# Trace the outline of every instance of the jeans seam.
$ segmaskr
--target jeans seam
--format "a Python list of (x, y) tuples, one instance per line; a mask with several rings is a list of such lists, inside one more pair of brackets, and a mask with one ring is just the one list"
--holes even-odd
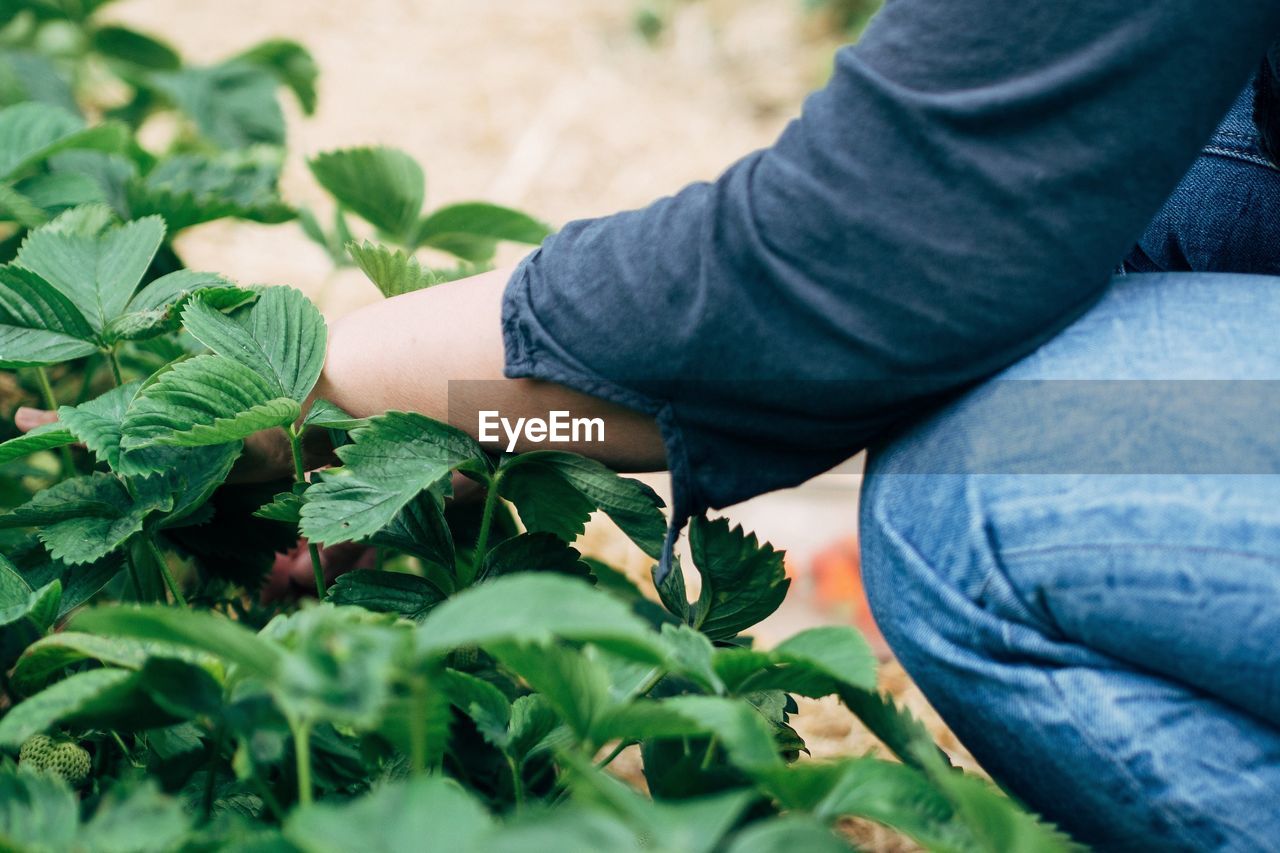
[(1242, 152), (1211, 144), (1203, 149), (1203, 153), (1223, 157), (1264, 167), (1273, 171), (1280, 171), (1279, 167), (1264, 156)]
[(1080, 551), (1097, 551), (1108, 552), (1119, 548), (1138, 549), (1234, 557), (1255, 560), (1273, 565), (1280, 566), (1280, 557), (1257, 552), (1200, 545), (1171, 545), (1159, 543), (1118, 541), (1105, 543), (1089, 543), (1037, 546), (1003, 549), (1002, 554), (1015, 557), (1031, 556)]

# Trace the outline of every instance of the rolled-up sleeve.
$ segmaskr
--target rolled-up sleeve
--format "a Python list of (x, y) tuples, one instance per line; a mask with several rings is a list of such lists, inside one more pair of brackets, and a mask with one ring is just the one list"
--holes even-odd
[(1200, 0), (891, 0), (859, 44), (839, 52), (830, 84), (812, 96), (775, 145), (738, 161), (714, 182), (696, 184), (640, 210), (569, 224), (522, 264), (507, 288), (503, 311), (508, 376), (547, 379), (655, 415), (666, 439), (678, 518), (800, 482), (842, 461), (941, 398), (1014, 362), (1084, 312), (1104, 291), (1111, 271), (1176, 184), (1280, 29), (1280, 5), (1269, 2), (1204, 3)]

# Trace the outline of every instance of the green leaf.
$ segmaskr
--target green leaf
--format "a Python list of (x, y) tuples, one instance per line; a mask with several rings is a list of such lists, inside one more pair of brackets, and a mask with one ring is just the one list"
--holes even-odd
[(58, 616), (61, 619), (88, 601), (108, 583), (118, 575), (124, 565), (124, 555), (119, 551), (91, 564), (76, 566), (64, 566), (62, 570), (63, 593)]
[(358, 609), (322, 604), (272, 621), (262, 633), (288, 649), (270, 688), (277, 703), (290, 719), (328, 722), (367, 731), (379, 723), (393, 697), (392, 682), (412, 640), (406, 624), (397, 623), (385, 616)]
[(875, 656), (862, 634), (853, 628), (842, 626), (825, 626), (806, 630), (784, 641), (772, 650), (772, 658), (790, 668), (810, 670), (830, 680), (833, 693), (839, 687), (850, 687), (867, 690), (875, 690), (877, 682), (876, 673), (877, 665)]
[(139, 290), (128, 304), (128, 312), (145, 312), (161, 310), (173, 311), (175, 320), (180, 319), (181, 310), (189, 300), (198, 294), (201, 301), (218, 310), (228, 310), (258, 299), (258, 291), (235, 287), (229, 280), (218, 274), (182, 269), (157, 278)]
[(536, 693), (519, 697), (511, 703), (511, 716), (506, 738), (506, 750), (516, 761), (521, 763), (534, 754), (544, 750), (553, 734), (561, 730), (560, 721), (554, 710), (544, 697)]
[(54, 449), (72, 444), (77, 439), (62, 423), (54, 422), (37, 427), (22, 435), (0, 444), (0, 464), (4, 464), (40, 451)]
[(427, 489), (411, 500), (398, 512), (391, 522), (369, 538), (370, 544), (403, 552), (452, 572), (455, 565), (455, 551), (451, 532), (444, 516), (442, 502), (432, 489)]
[(337, 199), (340, 204), (388, 234), (405, 236), (415, 225), (425, 197), (425, 178), (420, 166), (412, 157), (400, 150), (386, 147), (358, 147), (321, 153), (309, 162), (312, 173), (320, 184)]
[(11, 220), (24, 227), (32, 228), (47, 222), (48, 218), (45, 208), (38, 200), (8, 184), (0, 183), (0, 219)]
[(120, 479), (110, 474), (96, 473), (64, 481), (36, 494), (32, 499), (0, 519), (4, 526), (37, 526), (39, 537), (54, 558), (73, 565), (94, 562), (123, 546), (128, 539), (142, 530), (148, 514), (172, 508), (172, 496), (164, 493), (151, 493), (135, 499)]
[(86, 610), (74, 616), (69, 625), (70, 629), (113, 637), (128, 637), (144, 640), (152, 640), (205, 652), (237, 665), (247, 672), (267, 680), (276, 676), (282, 657), (282, 651), (274, 641), (256, 635), (247, 628), (226, 618), (207, 611), (185, 611), (162, 606), (130, 607), (116, 606)]
[(823, 821), (832, 822), (842, 817), (857, 817), (870, 819), (906, 834), (930, 850), (973, 850), (972, 839), (964, 826), (955, 821), (954, 809), (922, 773), (911, 767), (868, 757), (825, 762), (801, 762), (764, 775), (763, 784), (783, 808), (795, 812), (806, 812)]
[(0, 367), (11, 368), (27, 366), (53, 364), (87, 355), (97, 348), (89, 341), (95, 333), (78, 308), (51, 284), (32, 272), (12, 265), (0, 266)]
[(63, 406), (58, 409), (58, 422), (98, 458), (114, 470), (120, 470), (122, 424), (126, 411), (142, 383), (135, 381), (111, 389), (95, 399), (76, 406)]
[(352, 443), (336, 450), (345, 467), (328, 472), (305, 493), (301, 530), (309, 540), (326, 544), (367, 539), (392, 522), (405, 505), (423, 491), (444, 479), (455, 469), (485, 472), (489, 463), (479, 445), (464, 432), (414, 413), (390, 412), (371, 419), (368, 426), (351, 431)]
[[(79, 237), (93, 238), (98, 236), (116, 221), (116, 213), (107, 204), (88, 204), (66, 211), (39, 230), (54, 234), (67, 234)], [(93, 152), (67, 152), (60, 157), (83, 156)]]
[(525, 571), (550, 572), (587, 579), (592, 578), (590, 568), (580, 560), (581, 554), (558, 537), (547, 533), (528, 533), (516, 536), (499, 543), (485, 555), (477, 581)]
[(302, 502), (301, 495), (293, 492), (284, 492), (276, 495), (271, 502), (264, 505), (254, 512), (255, 517), (296, 525), (299, 521)]
[(189, 67), (174, 71), (153, 73), (146, 79), (191, 119), (202, 136), (215, 145), (225, 149), (242, 149), (258, 144), (283, 145), (286, 131), (284, 117), (276, 97), (277, 77), (258, 64), (241, 61), (233, 61), (207, 67)]
[(21, 655), (14, 667), (11, 683), (16, 690), (28, 696), (40, 689), (55, 675), (69, 667), (87, 660), (95, 660), (113, 667), (136, 670), (147, 660), (148, 646), (135, 640), (105, 637), (73, 631), (62, 631), (35, 641)]
[(160, 709), (179, 719), (192, 719), (198, 717), (216, 717), (222, 712), (222, 685), (202, 666), (175, 658), (151, 656), (144, 662), (139, 675), (139, 686)]
[(197, 513), (212, 496), (213, 492), (226, 480), (243, 447), (239, 441), (223, 444), (190, 448), (152, 448), (162, 467), (157, 488), (173, 497), (173, 507), (166, 511), (156, 526), (160, 529), (168, 529), (180, 524)]
[[(90, 150), (73, 150), (62, 152), (51, 157), (48, 164), (49, 177), (73, 177), (77, 183), (88, 181), (94, 185), (96, 192), (90, 192), (85, 185), (78, 191), (86, 198), (95, 197), (98, 203), (80, 202), (79, 207), (108, 210), (123, 218), (128, 218), (128, 209), (126, 199), (126, 187), (137, 175), (138, 167), (133, 160), (121, 154)], [(29, 186), (29, 182), (24, 181), (23, 186)]]
[(1036, 816), (1024, 810), (985, 780), (964, 773), (949, 766), (936, 749), (920, 747), (916, 751), (916, 757), (934, 784), (954, 807), (957, 814), (976, 838), (976, 849), (997, 853), (1001, 851), (1014, 850), (1030, 853), (1063, 853), (1087, 850), (1052, 825), (1042, 821)]
[(175, 70), (181, 66), (181, 58), (172, 47), (154, 37), (124, 27), (107, 25), (98, 27), (92, 31), (90, 42), (93, 49), (106, 58), (153, 70)]
[(320, 803), (299, 809), (290, 815), (285, 825), (285, 833), (290, 842), (307, 853), (346, 853), (353, 850), (376, 850), (382, 853), (420, 853), (428, 841), (431, 848), (443, 851), (481, 850), (478, 840), (495, 824), (487, 811), (455, 782), (441, 777), (419, 776), (413, 779), (379, 786), (362, 797), (342, 803)]
[(349, 572), (339, 577), (329, 589), (326, 599), (334, 604), (359, 606), (375, 612), (393, 613), (420, 622), (430, 610), (446, 598), (443, 593), (423, 578), (398, 572), (369, 570)]
[(827, 853), (848, 853), (852, 848), (839, 839), (830, 829), (820, 822), (804, 815), (787, 815), (780, 818), (753, 823), (735, 836), (727, 849), (727, 853)]
[[(64, 111), (76, 114), (79, 108), (69, 82), (63, 77), (58, 65), (47, 56), (28, 50), (23, 50), (7, 45), (5, 50), (0, 56), (0, 106), (30, 101), (59, 108)], [(12, 8), (15, 14), (20, 9), (13, 9), (15, 3), (0, 7), (0, 19)]]
[(44, 104), (31, 102), (18, 104), (0, 110), (0, 179), (10, 179), (19, 176), (61, 151), (80, 148), (114, 151), (122, 149), (126, 137), (122, 127), (115, 125), (105, 125), (86, 129), (80, 118), (60, 108)]
[(436, 681), (439, 687), (447, 696), (452, 705), (472, 719), (483, 736), (497, 747), (504, 748), (510, 744), (510, 729), (512, 718), (512, 704), (502, 692), (490, 682), (463, 672), (448, 669)]
[(477, 262), (488, 261), (493, 255), (496, 242), (505, 241), (537, 245), (553, 232), (549, 226), (519, 211), (483, 202), (469, 202), (452, 205), (438, 209), (418, 223), (411, 245), (415, 247), (424, 245), (448, 252), (468, 261)]
[(759, 773), (783, 766), (778, 754), (771, 728), (762, 716), (750, 705), (741, 701), (716, 697), (687, 695), (663, 700), (662, 704), (707, 725), (707, 730), (715, 734), (725, 749), (731, 762), (749, 773)]
[(68, 850), (72, 848), (79, 824), (79, 799), (66, 781), (60, 776), (50, 773), (15, 772), (7, 769), (0, 773), (0, 836), (6, 848), (16, 851)]
[(224, 218), (235, 218), (270, 224), (288, 221), (295, 217), (294, 210), (280, 198), (278, 186), (282, 164), (280, 149), (260, 146), (239, 151), (224, 152), (216, 155), (181, 154), (163, 159), (142, 178), (133, 180), (127, 184), (128, 206), (134, 217), (155, 214), (164, 217), (171, 235), (196, 225)]
[(11, 708), (0, 721), (0, 745), (15, 748), (32, 735), (45, 731), (60, 721), (97, 708), (115, 705), (126, 695), (132, 692), (135, 674), (125, 670), (105, 668), (75, 674)]
[(483, 837), (476, 848), (484, 853), (525, 853), (554, 850), (558, 853), (637, 853), (653, 849), (643, 844), (631, 827), (608, 813), (567, 804), (552, 811), (531, 809), (510, 820)]
[(274, 74), (282, 84), (287, 86), (293, 91), (305, 115), (313, 115), (317, 100), (316, 83), (319, 73), (318, 67), (307, 49), (295, 41), (283, 39), (272, 39), (263, 42), (238, 55), (236, 59), (260, 66)]
[(917, 756), (921, 750), (938, 749), (923, 723), (914, 717), (908, 709), (899, 707), (891, 696), (870, 690), (847, 687), (839, 691), (840, 699), (859, 719), (867, 729), (905, 764), (924, 769)]
[(876, 689), (876, 659), (862, 635), (852, 627), (826, 626), (803, 631), (768, 652), (738, 648), (720, 649), (715, 653), (714, 667), (729, 691), (735, 693), (766, 690), (781, 690), (812, 698), (819, 698), (847, 690), (872, 691)]
[(432, 287), (449, 279), (422, 265), (416, 258), (402, 250), (366, 241), (360, 243), (352, 242), (346, 245), (347, 251), (356, 264), (374, 284), (385, 298)]
[(0, 563), (0, 572), (7, 577), (8, 595), (6, 604), (0, 608), (0, 669), (7, 669), (28, 646), (43, 636), (52, 626), (57, 616), (61, 597), (61, 583), (56, 579), (36, 590), (30, 590), (5, 559)]
[(47, 226), (31, 231), (18, 252), (17, 263), (39, 275), (69, 298), (88, 322), (94, 332), (102, 332), (110, 321), (123, 313), (163, 239), (166, 230), (160, 217), (149, 217), (91, 233), (67, 229), (62, 221), (72, 211)]
[(193, 300), (183, 312), (183, 323), (189, 332), (217, 354), (237, 361), (275, 384), (283, 395), (301, 403), (311, 391), (322, 369), (326, 350), (327, 330), (321, 313), (301, 292), (289, 287), (272, 287), (263, 290), (255, 302), (229, 316), (221, 313), (201, 299)]
[(290, 424), (301, 415), (298, 402), (283, 395), (273, 380), (264, 377), (239, 362), (213, 355), (202, 355), (177, 364), (142, 389), (134, 399), (124, 419), (122, 448), (126, 451), (153, 445), (198, 446), (225, 443), (238, 440), (260, 430)]
[(526, 528), (532, 532), (549, 532), (569, 542), (581, 535), (592, 511), (603, 511), (644, 552), (655, 559), (659, 556), (667, 527), (662, 512), (663, 501), (651, 488), (637, 480), (621, 477), (600, 463), (571, 453), (556, 451), (536, 451), (513, 457), (502, 465), (500, 494), (514, 504)]
[(159, 853), (180, 848), (190, 828), (191, 820), (178, 799), (161, 794), (154, 781), (149, 780), (129, 790), (118, 786), (103, 797), (94, 815), (81, 830), (81, 841), (75, 848), (112, 853)]
[(593, 730), (597, 721), (612, 705), (608, 670), (598, 661), (598, 651), (591, 647), (580, 649), (552, 644), (506, 643), (490, 643), (487, 648), (507, 669), (516, 674), (549, 702), (561, 718), (580, 739), (588, 743), (600, 743), (603, 739), (593, 740)]
[(666, 652), (657, 635), (623, 603), (602, 592), (598, 592), (582, 581), (558, 575), (520, 573), (467, 589), (434, 609), (417, 629), (417, 646), (420, 654), (438, 656), (458, 647), (503, 642), (545, 643), (556, 637), (568, 640), (591, 642), (625, 657), (661, 664)]
[(324, 399), (316, 399), (302, 421), (302, 428), (312, 427), (348, 431), (361, 427), (369, 425), (370, 420), (366, 418), (355, 418), (334, 404)]
[(82, 174), (57, 168), (53, 165), (62, 158), (79, 153), (107, 157), (114, 156), (95, 152), (67, 152), (51, 158), (50, 167), (52, 171), (45, 173), (37, 173), (19, 182), (15, 188), (43, 214), (39, 220), (31, 223), (32, 227), (42, 224), (55, 214), (80, 205), (105, 203), (108, 195), (96, 174)]
[(599, 770), (579, 756), (568, 754), (565, 758), (571, 788), (576, 802), (610, 812), (630, 825), (648, 848), (689, 853), (707, 853), (718, 849), (724, 835), (739, 819), (755, 797), (752, 791), (740, 790), (670, 802), (658, 802), (644, 797), (621, 781)]
[(691, 524), (690, 545), (694, 564), (702, 577), (702, 591), (690, 614), (690, 623), (713, 639), (725, 639), (755, 625), (774, 612), (784, 599), (791, 582), (785, 576), (784, 555), (768, 544), (760, 544), (754, 535), (745, 533), (740, 527), (731, 527), (727, 519), (710, 520), (695, 518)]
[[(220, 311), (239, 307), (257, 298), (257, 292), (231, 285), (219, 276), (187, 270), (179, 270), (154, 281), (136, 295), (125, 313), (112, 320), (104, 331), (103, 338), (109, 344), (124, 340), (144, 340), (163, 334), (177, 331), (180, 327), (182, 311), (190, 301), (198, 295), (202, 303)], [(154, 305), (160, 299), (168, 300)]]
[(32, 591), (31, 587), (12, 563), (2, 555), (0, 555), (0, 610), (22, 605), (27, 601)]
[(28, 591), (23, 599), (0, 609), (0, 627), (7, 628), (21, 621), (29, 621), (39, 634), (51, 628), (58, 613), (61, 594), (61, 583), (57, 579), (37, 589)]
[(715, 650), (705, 635), (684, 625), (663, 625), (661, 631), (662, 638), (667, 647), (669, 656), (674, 665), (673, 671), (694, 681), (701, 687), (714, 694), (722, 694), (726, 688), (713, 666), (712, 661)]

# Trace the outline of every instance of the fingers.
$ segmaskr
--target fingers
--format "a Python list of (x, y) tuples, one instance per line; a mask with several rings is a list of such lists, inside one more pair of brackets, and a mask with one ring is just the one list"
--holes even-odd
[(57, 418), (56, 412), (26, 407), (19, 407), (16, 411), (14, 416), (15, 424), (19, 430), (25, 433), (40, 426), (56, 422)]
[[(260, 593), (261, 600), (265, 603), (291, 600), (315, 594), (315, 579), (309, 552), (303, 539), (296, 547), (287, 552), (277, 555), (270, 575)], [(373, 569), (376, 559), (375, 549), (356, 543), (343, 543), (321, 549), (321, 561), (324, 568), (327, 586), (339, 576), (355, 569)]]

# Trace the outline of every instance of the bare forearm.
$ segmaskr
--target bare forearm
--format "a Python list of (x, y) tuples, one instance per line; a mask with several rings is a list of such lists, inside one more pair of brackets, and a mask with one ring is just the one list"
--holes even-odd
[(331, 325), (326, 365), (313, 396), (326, 399), (358, 417), (393, 409), (413, 411), (451, 423), (478, 438), (478, 412), (496, 411), (513, 422), (516, 418), (545, 417), (552, 411), (569, 411), (573, 417), (600, 418), (605, 423), (604, 441), (548, 444), (519, 441), (517, 451), (553, 448), (586, 454), (622, 471), (658, 470), (665, 467), (665, 457), (657, 426), (653, 418), (552, 383), (503, 377), (504, 355), (500, 323), (501, 297), (511, 270), (500, 270), (382, 301), (353, 313)]

